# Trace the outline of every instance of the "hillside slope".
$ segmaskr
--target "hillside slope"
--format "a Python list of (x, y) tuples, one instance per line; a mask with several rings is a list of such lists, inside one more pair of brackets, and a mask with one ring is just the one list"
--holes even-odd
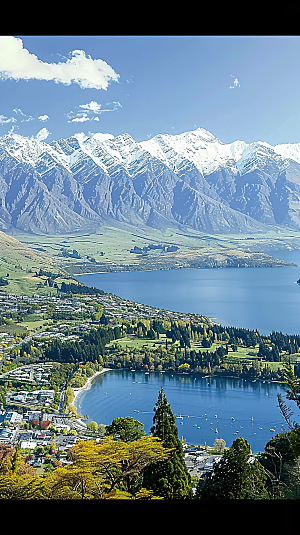
[(46, 277), (37, 277), (35, 273), (39, 274), (40, 270), (65, 274), (50, 257), (45, 251), (36, 251), (19, 242), (18, 240), (0, 231), (0, 277), (7, 281), (9, 285), (0, 286), (0, 290), (14, 294), (20, 294), (28, 295), (36, 292), (43, 293), (49, 293), (49, 288), (44, 285)]

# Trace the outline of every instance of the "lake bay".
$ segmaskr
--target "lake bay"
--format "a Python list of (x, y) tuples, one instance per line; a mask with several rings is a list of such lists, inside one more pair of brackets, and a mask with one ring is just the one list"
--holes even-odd
[(253, 452), (263, 451), (266, 444), (274, 435), (285, 430), (284, 422), (277, 404), (277, 394), (284, 391), (279, 383), (274, 383), (231, 378), (203, 378), (191, 375), (151, 372), (147, 376), (143, 371), (111, 370), (95, 377), (90, 388), (81, 392), (76, 400), (76, 407), (81, 414), (89, 416), (89, 420), (109, 425), (114, 418), (130, 416), (144, 424), (146, 433), (149, 434), (153, 418), (153, 409), (162, 385), (174, 415), (183, 417), (175, 419), (180, 438), (184, 437), (188, 444), (206, 444), (212, 446), (216, 438), (223, 438), (229, 447), (238, 436), (245, 438), (249, 443)]

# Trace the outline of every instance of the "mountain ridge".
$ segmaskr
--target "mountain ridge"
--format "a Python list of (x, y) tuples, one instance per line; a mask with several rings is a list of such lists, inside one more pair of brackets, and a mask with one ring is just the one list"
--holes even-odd
[(62, 234), (79, 230), (92, 231), (108, 222), (122, 222), (138, 227), (142, 225), (159, 229), (166, 227), (183, 228), (187, 226), (199, 231), (215, 233), (254, 233), (265, 232), (271, 225), (300, 230), (300, 144), (284, 144), (272, 146), (265, 142), (246, 143), (238, 140), (226, 145), (203, 128), (177, 135), (160, 134), (146, 141), (136, 142), (127, 132), (115, 137), (110, 134), (98, 133), (91, 137), (78, 133), (66, 139), (53, 140), (50, 144), (15, 134), (0, 137), (0, 230), (8, 232), (15, 229), (38, 234)]

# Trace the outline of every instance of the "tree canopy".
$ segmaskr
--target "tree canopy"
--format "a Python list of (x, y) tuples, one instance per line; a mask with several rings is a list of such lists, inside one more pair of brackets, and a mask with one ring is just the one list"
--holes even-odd
[[(170, 453), (158, 438), (143, 436), (138, 440), (127, 443), (115, 440), (111, 437), (105, 437), (98, 442), (93, 440), (83, 441), (78, 441), (76, 445), (69, 450), (69, 458), (73, 464), (52, 471), (40, 476), (21, 470), (20, 461), (13, 452), (7, 449), (3, 453), (1, 464), (2, 468), (0, 482), (0, 499), (118, 499), (122, 498), (131, 499), (150, 499), (157, 498), (151, 490), (140, 488), (134, 494), (132, 490), (132, 481), (139, 478), (143, 469), (155, 461), (168, 459)], [(129, 481), (131, 486), (127, 486)]]
[(131, 417), (120, 417), (113, 420), (111, 425), (107, 426), (105, 430), (105, 436), (111, 436), (118, 435), (117, 439), (118, 438), (122, 441), (126, 442), (130, 442), (138, 439), (146, 435), (144, 428), (144, 424), (136, 420)]

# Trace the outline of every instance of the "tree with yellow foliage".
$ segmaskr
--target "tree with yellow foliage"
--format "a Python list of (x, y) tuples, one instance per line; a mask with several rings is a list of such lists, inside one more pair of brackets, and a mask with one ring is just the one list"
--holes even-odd
[[(126, 497), (132, 499), (135, 497), (130, 493), (127, 483), (128, 476), (138, 477), (145, 467), (159, 460), (166, 460), (171, 452), (165, 449), (159, 439), (152, 437), (143, 437), (138, 440), (128, 443), (117, 440), (110, 436), (104, 438), (98, 442), (92, 441), (79, 441), (74, 447), (69, 450), (69, 457), (73, 464), (53, 471), (47, 478), (48, 495), (49, 499), (109, 499)], [(137, 497), (152, 498), (154, 494), (144, 489), (140, 489)]]
[(139, 480), (143, 469), (153, 463), (165, 460), (169, 458), (171, 451), (165, 448), (159, 438), (144, 436), (137, 440), (127, 443), (108, 436), (98, 442), (94, 440), (80, 441), (69, 451), (69, 458), (72, 463), (65, 467), (58, 468), (43, 475), (34, 474), (22, 461), (19, 451), (8, 447), (2, 449), (2, 455), (0, 461), (1, 474), (0, 483), (0, 499), (15, 499), (19, 500), (36, 499), (63, 499), (67, 500), (80, 499), (159, 499), (154, 493), (152, 489), (141, 488), (132, 484), (135, 480)]
[(20, 463), (19, 454), (7, 448), (3, 452), (2, 472), (0, 482), (0, 499), (64, 499), (68, 500), (79, 499), (155, 499), (153, 491), (142, 488), (137, 489), (135, 493), (131, 493), (131, 486), (127, 483), (139, 478), (143, 469), (151, 464), (160, 460), (166, 460), (171, 452), (165, 448), (159, 438), (144, 436), (138, 440), (127, 443), (105, 436), (100, 442), (92, 441), (80, 441), (68, 451), (72, 464), (43, 475), (34, 475), (31, 470), (26, 470), (26, 465)]

